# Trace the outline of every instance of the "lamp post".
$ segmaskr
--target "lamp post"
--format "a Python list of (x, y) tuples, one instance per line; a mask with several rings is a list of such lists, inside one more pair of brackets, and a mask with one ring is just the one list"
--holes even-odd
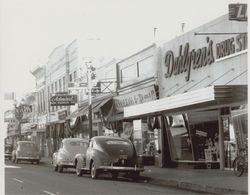
[(91, 63), (92, 63), (90, 60), (89, 62), (85, 62), (85, 63), (87, 67), (87, 72), (88, 88), (88, 98), (89, 112), (88, 116), (89, 120), (89, 139), (93, 138), (92, 137), (92, 99), (91, 94), (92, 96), (91, 92), (92, 88), (91, 83)]

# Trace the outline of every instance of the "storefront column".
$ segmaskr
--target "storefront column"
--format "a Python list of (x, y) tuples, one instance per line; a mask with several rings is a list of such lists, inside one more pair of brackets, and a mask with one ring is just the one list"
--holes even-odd
[(225, 159), (224, 152), (224, 130), (223, 125), (222, 114), (221, 116), (222, 112), (222, 109), (220, 109), (219, 112), (218, 120), (219, 128), (219, 152), (220, 158), (219, 156), (220, 162), (220, 170), (224, 170), (224, 166), (225, 162), (224, 164)]

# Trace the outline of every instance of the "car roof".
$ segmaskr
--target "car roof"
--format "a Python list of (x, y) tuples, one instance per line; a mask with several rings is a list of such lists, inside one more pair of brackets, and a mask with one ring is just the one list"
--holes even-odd
[(82, 138), (65, 138), (61, 141), (64, 143), (67, 143), (73, 141), (77, 141), (90, 142), (86, 139)]
[(128, 141), (128, 139), (119, 137), (109, 136), (96, 136), (92, 138), (93, 140), (100, 141), (111, 140), (115, 140)]
[(31, 141), (18, 141), (17, 144), (25, 143), (29, 143), (36, 144), (35, 142)]

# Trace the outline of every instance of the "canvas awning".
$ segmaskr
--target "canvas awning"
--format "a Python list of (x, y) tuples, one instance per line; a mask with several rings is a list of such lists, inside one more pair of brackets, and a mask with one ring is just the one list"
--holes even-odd
[[(92, 112), (99, 112), (99, 111), (101, 108), (103, 106), (109, 101), (112, 99), (113, 95), (109, 94), (108, 94), (106, 95), (105, 95), (93, 98), (92, 101)], [(67, 118), (68, 119), (74, 118), (88, 114), (89, 110), (89, 107), (88, 100), (86, 100), (80, 104), (82, 104), (82, 106), (70, 114)]]
[(179, 113), (199, 110), (206, 109), (223, 107), (236, 105), (240, 103), (241, 104), (247, 103), (247, 85), (233, 85), (231, 86), (212, 86), (180, 94), (174, 96), (168, 97), (153, 101), (137, 105), (130, 106), (124, 108), (124, 118), (136, 118), (153, 115), (168, 114), (175, 113)]

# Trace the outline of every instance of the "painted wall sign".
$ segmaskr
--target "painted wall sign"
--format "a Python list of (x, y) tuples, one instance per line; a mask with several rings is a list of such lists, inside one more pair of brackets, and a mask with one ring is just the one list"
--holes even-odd
[(62, 106), (75, 105), (77, 101), (77, 95), (65, 95), (61, 94), (63, 95), (55, 95), (51, 97), (50, 102), (51, 106)]
[(156, 94), (154, 86), (150, 86), (142, 89), (137, 90), (127, 94), (121, 95), (114, 97), (114, 103), (117, 111), (119, 112), (123, 111), (123, 108), (129, 106), (137, 104), (139, 104), (150, 101), (155, 100), (156, 100)]
[(178, 75), (184, 73), (186, 74), (185, 80), (189, 82), (191, 70), (199, 69), (211, 64), (215, 62), (215, 59), (219, 59), (223, 57), (228, 56), (237, 52), (247, 49), (247, 34), (240, 34), (235, 37), (230, 38), (215, 44), (214, 46), (213, 40), (208, 37), (206, 39), (207, 45), (204, 47), (190, 50), (190, 44), (188, 43), (179, 46), (179, 52), (177, 58), (172, 50), (168, 50), (166, 53), (164, 62), (166, 67), (165, 78), (169, 78), (174, 75)]
[(58, 118), (59, 120), (63, 120), (66, 119), (67, 115), (67, 110), (63, 110), (63, 111), (58, 112)]

